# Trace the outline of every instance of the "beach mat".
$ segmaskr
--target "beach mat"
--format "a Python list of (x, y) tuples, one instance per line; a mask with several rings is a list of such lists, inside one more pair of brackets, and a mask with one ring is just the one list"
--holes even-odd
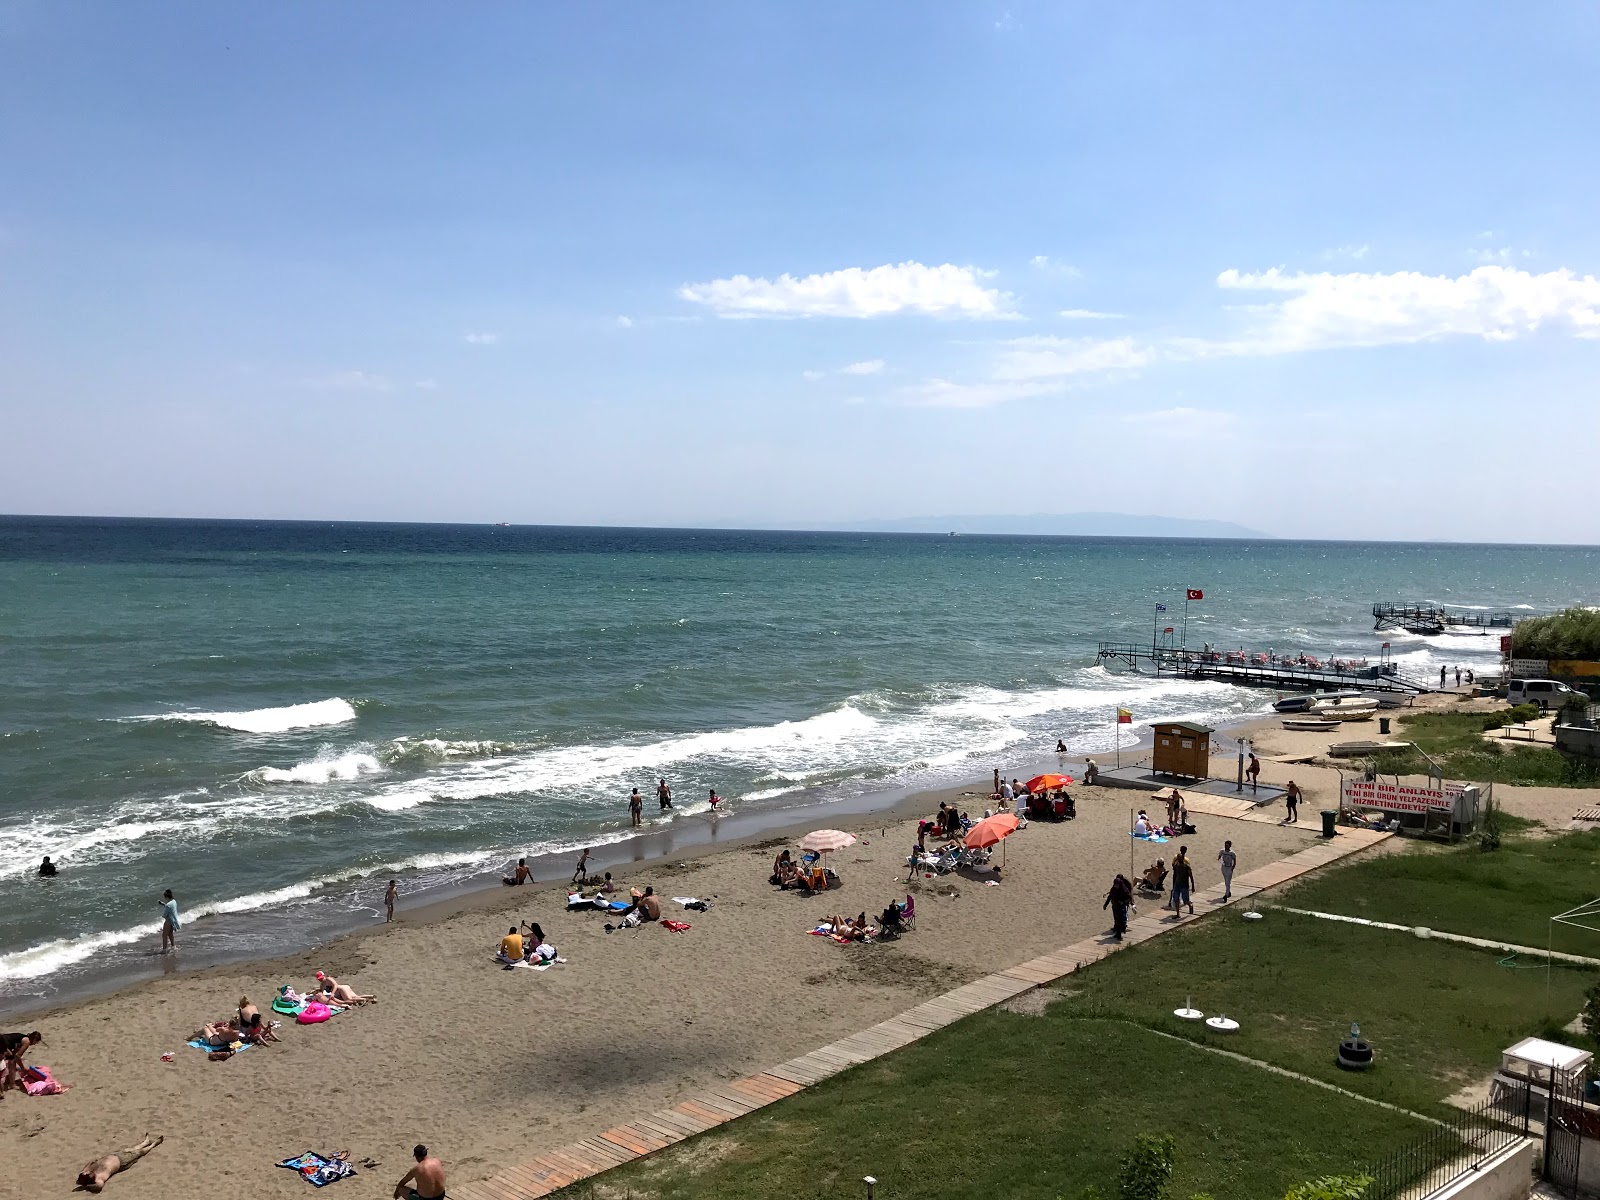
[(357, 1174), (353, 1165), (346, 1160), (326, 1157), (314, 1152), (307, 1152), (296, 1157), (278, 1162), (277, 1166), (294, 1170), (306, 1181), (319, 1188), (331, 1183)]

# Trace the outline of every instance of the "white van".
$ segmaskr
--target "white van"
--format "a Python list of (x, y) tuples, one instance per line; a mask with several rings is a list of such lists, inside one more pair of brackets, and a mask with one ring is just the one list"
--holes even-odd
[(1508, 699), (1510, 704), (1535, 703), (1543, 710), (1561, 707), (1569, 697), (1577, 695), (1576, 691), (1560, 681), (1535, 679), (1525, 680), (1511, 680), (1508, 686)]

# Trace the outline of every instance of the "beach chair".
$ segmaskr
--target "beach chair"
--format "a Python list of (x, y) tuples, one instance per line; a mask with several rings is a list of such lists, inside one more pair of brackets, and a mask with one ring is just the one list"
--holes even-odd
[(908, 893), (905, 898), (901, 916), (902, 925), (907, 929), (914, 929), (916, 922), (916, 912), (914, 899), (912, 895)]

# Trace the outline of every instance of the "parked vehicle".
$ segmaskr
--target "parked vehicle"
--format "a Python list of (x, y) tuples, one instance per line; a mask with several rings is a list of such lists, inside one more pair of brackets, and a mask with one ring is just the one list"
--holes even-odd
[(1558, 681), (1545, 679), (1514, 679), (1508, 684), (1507, 697), (1512, 706), (1524, 703), (1535, 703), (1543, 710), (1561, 707), (1569, 698), (1579, 694), (1567, 685)]

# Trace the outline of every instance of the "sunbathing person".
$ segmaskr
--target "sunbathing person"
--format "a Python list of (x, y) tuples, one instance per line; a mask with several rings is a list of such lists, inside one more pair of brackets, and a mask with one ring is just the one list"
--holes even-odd
[(258, 1018), (260, 1014), (256, 1006), (252, 1004), (247, 996), (241, 996), (238, 1005), (238, 1028), (243, 1029), (249, 1026), (252, 1018)]
[(128, 1169), (142, 1157), (161, 1144), (164, 1139), (161, 1135), (153, 1139), (146, 1135), (145, 1139), (137, 1145), (87, 1162), (77, 1175), (76, 1187), (98, 1194), (112, 1175)]
[(216, 1022), (203, 1025), (199, 1031), (191, 1035), (190, 1041), (198, 1041), (211, 1048), (224, 1049), (241, 1040), (238, 1030), (233, 1023)]
[(773, 870), (769, 882), (784, 888), (791, 886), (796, 869), (789, 849), (785, 849), (774, 859)]
[(1162, 858), (1158, 857), (1144, 872), (1142, 878), (1143, 885), (1149, 889), (1158, 892), (1163, 890), (1168, 873), (1168, 869)]
[(363, 1005), (377, 1001), (376, 995), (363, 995), (331, 976), (318, 972), (316, 977), (321, 985), (321, 990), (314, 998), (327, 1005), (352, 1006)]

